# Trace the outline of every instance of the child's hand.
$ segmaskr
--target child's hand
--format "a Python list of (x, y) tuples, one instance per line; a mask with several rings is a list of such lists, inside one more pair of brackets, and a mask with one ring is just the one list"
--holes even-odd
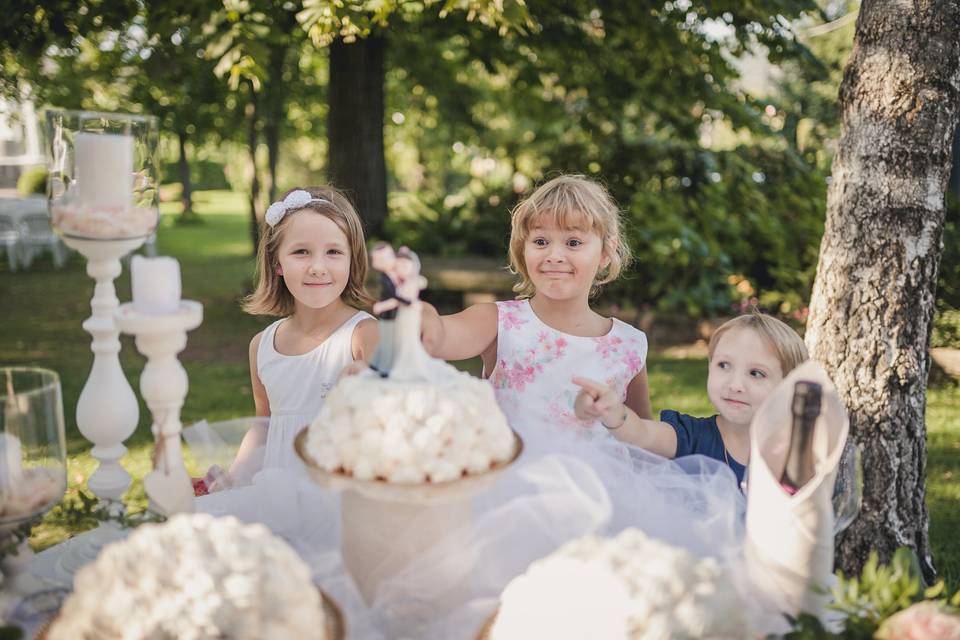
[(372, 308), (374, 314), (379, 315), (383, 312), (395, 309), (400, 305), (396, 299), (391, 298), (391, 299), (380, 301), (374, 304)]
[(574, 410), (578, 419), (585, 420), (600, 420), (603, 425), (609, 429), (616, 429), (624, 424), (626, 417), (625, 407), (616, 393), (608, 387), (600, 383), (587, 378), (575, 377), (571, 380), (581, 388), (574, 402)]

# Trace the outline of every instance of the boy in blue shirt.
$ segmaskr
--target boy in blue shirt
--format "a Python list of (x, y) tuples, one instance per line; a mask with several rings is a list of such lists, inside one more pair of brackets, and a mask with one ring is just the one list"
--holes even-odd
[(576, 377), (572, 380), (582, 388), (575, 401), (575, 411), (579, 419), (596, 419), (620, 440), (668, 458), (699, 454), (724, 462), (736, 475), (738, 483), (742, 483), (750, 452), (749, 426), (754, 414), (770, 393), (789, 372), (808, 358), (806, 347), (798, 334), (784, 323), (766, 314), (753, 313), (732, 319), (717, 329), (710, 340), (707, 394), (718, 413), (704, 419), (669, 410), (661, 411), (660, 421), (640, 419), (609, 387), (589, 379)]

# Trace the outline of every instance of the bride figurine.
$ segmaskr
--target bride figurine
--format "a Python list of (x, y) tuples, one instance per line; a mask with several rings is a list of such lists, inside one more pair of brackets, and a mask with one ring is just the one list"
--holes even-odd
[(374, 249), (373, 267), (384, 274), (384, 293), (372, 309), (380, 318), (381, 345), (386, 353), (381, 356), (379, 345), (371, 366), (383, 376), (396, 381), (442, 383), (449, 380), (450, 365), (430, 357), (424, 349), (421, 340), (421, 310), (420, 292), (426, 288), (427, 280), (419, 274), (421, 266), (417, 254), (404, 245), (394, 254), (388, 244)]
[(387, 377), (393, 364), (396, 347), (395, 337), (396, 333), (395, 325), (398, 308), (401, 304), (409, 304), (409, 300), (398, 298), (397, 287), (400, 278), (396, 271), (397, 257), (389, 243), (380, 242), (371, 250), (371, 266), (381, 273), (380, 281), (381, 289), (379, 301), (373, 305), (373, 310), (379, 319), (379, 342), (369, 366), (382, 377)]

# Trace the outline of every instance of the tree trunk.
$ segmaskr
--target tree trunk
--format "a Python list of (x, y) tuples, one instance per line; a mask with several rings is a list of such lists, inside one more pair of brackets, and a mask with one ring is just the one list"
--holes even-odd
[(253, 244), (253, 253), (255, 257), (259, 245), (260, 227), (260, 221), (265, 217), (261, 201), (259, 179), (256, 158), (256, 154), (258, 143), (257, 120), (258, 122), (258, 97), (251, 83), (249, 89), (249, 100), (245, 108), (245, 116), (247, 120), (248, 155), (247, 175), (250, 181), (249, 204), (251, 231), (251, 237)]
[(865, 0), (860, 9), (853, 49), (840, 90), (843, 129), (828, 191), (826, 225), (810, 307), (807, 340), (812, 356), (825, 366), (849, 407), (852, 439), (862, 448), (863, 506), (859, 517), (839, 539), (836, 564), (847, 573), (858, 572), (873, 548), (887, 561), (898, 546), (909, 546), (916, 551), (927, 580), (935, 576), (928, 542), (928, 516), (925, 504), (925, 392), (930, 363), (928, 351), (945, 211), (944, 196), (951, 167), (951, 145), (960, 113), (960, 4), (955, 0), (918, 0), (908, 3), (885, 0)]
[(187, 154), (186, 144), (188, 139), (185, 131), (181, 130), (177, 132), (179, 145), (179, 152), (178, 167), (182, 190), (181, 200), (183, 209), (180, 219), (184, 221), (190, 220), (194, 218), (194, 213), (192, 207), (192, 186), (190, 176), (189, 160)]
[(329, 147), (328, 156), (328, 175), (333, 184), (345, 190), (365, 222), (367, 234), (381, 235), (386, 216), (386, 173), (384, 155), (383, 122), (384, 112), (384, 59), (385, 41), (383, 36), (372, 35), (349, 44), (337, 40), (330, 47), (329, 109), (327, 126)]
[[(268, 201), (272, 203), (278, 199), (277, 165), (279, 160), (281, 133), (281, 126), (284, 117), (285, 103), (285, 98), (289, 90), (289, 85), (298, 81), (298, 76), (284, 79), (285, 61), (287, 53), (287, 47), (275, 45), (270, 48), (269, 67), (269, 76), (265, 86), (265, 96), (264, 100), (266, 109), (264, 121), (264, 137), (268, 154), (268, 176), (269, 180), (268, 195)], [(298, 69), (298, 65), (291, 65), (291, 71), (295, 74)]]
[(960, 127), (958, 127), (954, 140), (953, 147), (953, 167), (950, 180), (950, 191), (955, 199), (960, 200)]

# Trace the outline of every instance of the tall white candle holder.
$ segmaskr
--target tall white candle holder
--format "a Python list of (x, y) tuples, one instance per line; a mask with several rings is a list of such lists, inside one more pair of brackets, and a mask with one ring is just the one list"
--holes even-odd
[(71, 111), (48, 111), (46, 115), (48, 173), (48, 195), (52, 226), (68, 246), (80, 252), (88, 260), (87, 271), (96, 283), (91, 304), (93, 314), (82, 325), (92, 336), (93, 365), (77, 404), (76, 421), (81, 434), (94, 445), (90, 453), (101, 463), (87, 482), (89, 487), (99, 498), (110, 502), (114, 511), (123, 512), (121, 497), (129, 486), (130, 476), (119, 463), (126, 450), (123, 443), (135, 430), (139, 417), (137, 400), (121, 368), (118, 355), (121, 347), (113, 317), (118, 304), (113, 282), (121, 272), (120, 258), (139, 247), (157, 228), (158, 214), (156, 146), (158, 139), (158, 120), (151, 116)]
[(148, 359), (140, 380), (141, 392), (153, 416), (152, 430), (156, 443), (154, 469), (144, 480), (145, 490), (150, 500), (151, 508), (165, 515), (193, 511), (194, 505), (193, 487), (183, 461), (180, 439), (182, 428), (180, 413), (188, 388), (188, 376), (176, 356), (186, 347), (186, 332), (199, 326), (202, 321), (202, 305), (196, 301), (182, 300), (175, 312), (168, 314), (146, 314), (137, 310), (134, 303), (127, 303), (120, 306), (115, 315), (116, 323), (123, 332), (135, 335), (137, 348)]
[[(113, 315), (119, 305), (113, 282), (121, 272), (120, 258), (137, 249), (155, 230), (158, 222), (157, 163), (158, 122), (155, 117), (78, 111), (46, 111), (48, 178), (48, 201), (52, 226), (66, 244), (87, 258), (87, 272), (96, 282), (91, 302), (92, 314), (82, 325), (93, 338), (91, 348), (95, 358), (76, 407), (76, 423), (82, 435), (93, 444), (91, 454), (100, 464), (88, 480), (88, 488), (118, 516), (125, 511), (121, 499), (130, 484), (130, 477), (119, 461), (127, 451), (123, 443), (134, 432), (139, 420), (138, 402), (120, 366), (119, 353), (121, 346)], [(71, 541), (55, 567), (58, 578), (68, 583), (79, 567), (95, 558), (102, 545), (125, 534), (115, 523), (107, 523), (94, 531)]]

